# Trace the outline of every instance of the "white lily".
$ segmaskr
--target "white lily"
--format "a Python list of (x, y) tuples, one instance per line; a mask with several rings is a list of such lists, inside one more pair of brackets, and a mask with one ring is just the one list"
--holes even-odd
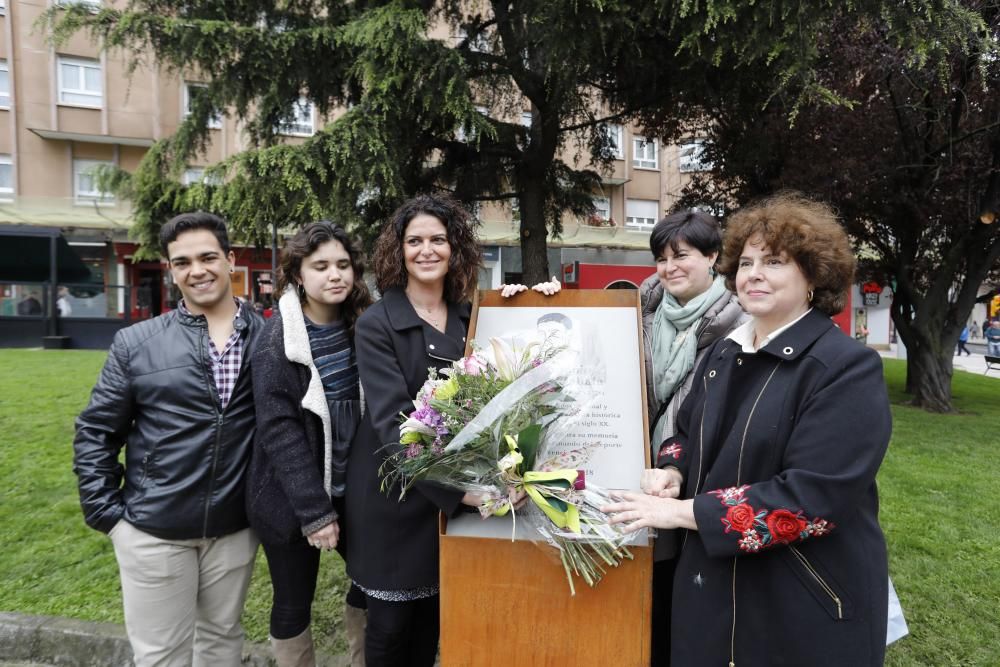
[(400, 433), (401, 435), (409, 432), (415, 432), (433, 437), (437, 434), (433, 429), (422, 422), (412, 417), (407, 419), (399, 426)]
[(506, 381), (512, 381), (519, 377), (526, 371), (532, 357), (532, 350), (540, 344), (536, 341), (532, 341), (523, 347), (518, 347), (515, 342), (501, 338), (491, 338), (490, 342), (494, 358), (494, 363), (497, 368), (500, 378)]

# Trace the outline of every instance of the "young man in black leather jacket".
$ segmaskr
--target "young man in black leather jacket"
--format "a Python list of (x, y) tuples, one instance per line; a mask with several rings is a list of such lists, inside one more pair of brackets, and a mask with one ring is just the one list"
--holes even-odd
[(83, 512), (89, 526), (110, 535), (120, 568), (126, 625), (137, 665), (239, 665), (244, 635), (239, 621), (258, 545), (245, 517), (244, 478), (256, 424), (248, 362), (263, 319), (233, 297), (230, 277), (235, 262), (223, 220), (207, 213), (189, 213), (170, 219), (161, 230), (161, 249), (169, 263), (171, 274), (183, 297), (177, 310), (118, 331), (87, 408), (77, 418), (73, 457)]

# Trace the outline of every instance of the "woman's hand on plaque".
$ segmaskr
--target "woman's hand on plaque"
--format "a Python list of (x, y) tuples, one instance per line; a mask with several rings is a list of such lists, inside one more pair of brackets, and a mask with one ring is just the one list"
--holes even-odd
[(679, 470), (673, 466), (662, 469), (647, 469), (643, 471), (640, 482), (640, 488), (646, 494), (662, 498), (679, 498), (683, 477)]

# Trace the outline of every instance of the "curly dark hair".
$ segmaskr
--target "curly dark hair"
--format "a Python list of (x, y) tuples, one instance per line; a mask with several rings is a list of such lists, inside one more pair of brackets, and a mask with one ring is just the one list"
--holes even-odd
[(375, 244), (372, 260), (377, 288), (382, 293), (393, 287), (405, 288), (409, 278), (405, 265), (403, 249), (403, 238), (408, 225), (417, 215), (424, 214), (437, 218), (445, 227), (451, 254), (445, 280), (444, 299), (450, 302), (470, 301), (478, 283), (478, 272), (482, 264), (482, 252), (469, 214), (459, 203), (450, 197), (439, 195), (420, 195), (403, 203), (393, 214), (382, 230)]
[[(318, 221), (304, 227), (288, 240), (281, 253), (277, 274), (277, 292), (280, 296), (290, 286), (294, 288), (300, 284), (302, 262), (322, 245), (330, 241), (339, 241), (349, 256), (354, 274), (354, 283), (351, 291), (343, 303), (341, 311), (346, 326), (353, 337), (354, 325), (360, 315), (372, 302), (372, 297), (364, 280), (364, 265), (363, 258), (348, 234), (340, 225), (327, 221)], [(300, 303), (304, 304), (306, 300), (301, 289), (298, 294)]]
[(856, 260), (847, 235), (831, 207), (795, 192), (783, 192), (755, 203), (738, 211), (729, 218), (724, 234), (722, 251), (717, 270), (725, 277), (727, 287), (735, 293), (735, 280), (740, 257), (748, 240), (759, 237), (772, 253), (785, 252), (799, 267), (813, 288), (811, 305), (827, 315), (835, 315), (845, 307), (848, 291), (853, 281), (856, 265)]

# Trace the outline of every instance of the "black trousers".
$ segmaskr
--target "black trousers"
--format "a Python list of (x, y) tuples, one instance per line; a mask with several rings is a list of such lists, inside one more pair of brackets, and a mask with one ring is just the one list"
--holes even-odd
[(670, 660), (671, 615), (673, 582), (678, 558), (672, 558), (668, 560), (654, 562), (653, 573), (652, 615), (651, 630), (651, 667), (669, 667)]
[[(276, 639), (289, 639), (297, 636), (309, 627), (311, 620), (311, 609), (314, 598), (320, 561), (320, 550), (309, 545), (306, 536), (300, 536), (288, 544), (263, 544), (271, 579), (273, 595), (270, 619), (270, 636)], [(366, 604), (364, 593), (352, 583), (346, 595), (346, 603), (351, 606), (364, 609)], [(337, 549), (342, 558), (346, 557), (346, 537), (342, 529)], [(343, 514), (342, 499), (334, 498), (334, 506), (342, 518)]]
[(439, 596), (401, 602), (388, 602), (367, 596), (367, 607), (368, 611), (365, 646), (365, 659), (368, 667), (432, 667), (436, 659), (440, 626)]
[(289, 639), (297, 636), (309, 627), (311, 619), (311, 608), (314, 597), (320, 559), (320, 550), (313, 547), (304, 538), (287, 545), (264, 544), (263, 548), (266, 556), (272, 585), (273, 597), (270, 619), (270, 635), (276, 639)]

